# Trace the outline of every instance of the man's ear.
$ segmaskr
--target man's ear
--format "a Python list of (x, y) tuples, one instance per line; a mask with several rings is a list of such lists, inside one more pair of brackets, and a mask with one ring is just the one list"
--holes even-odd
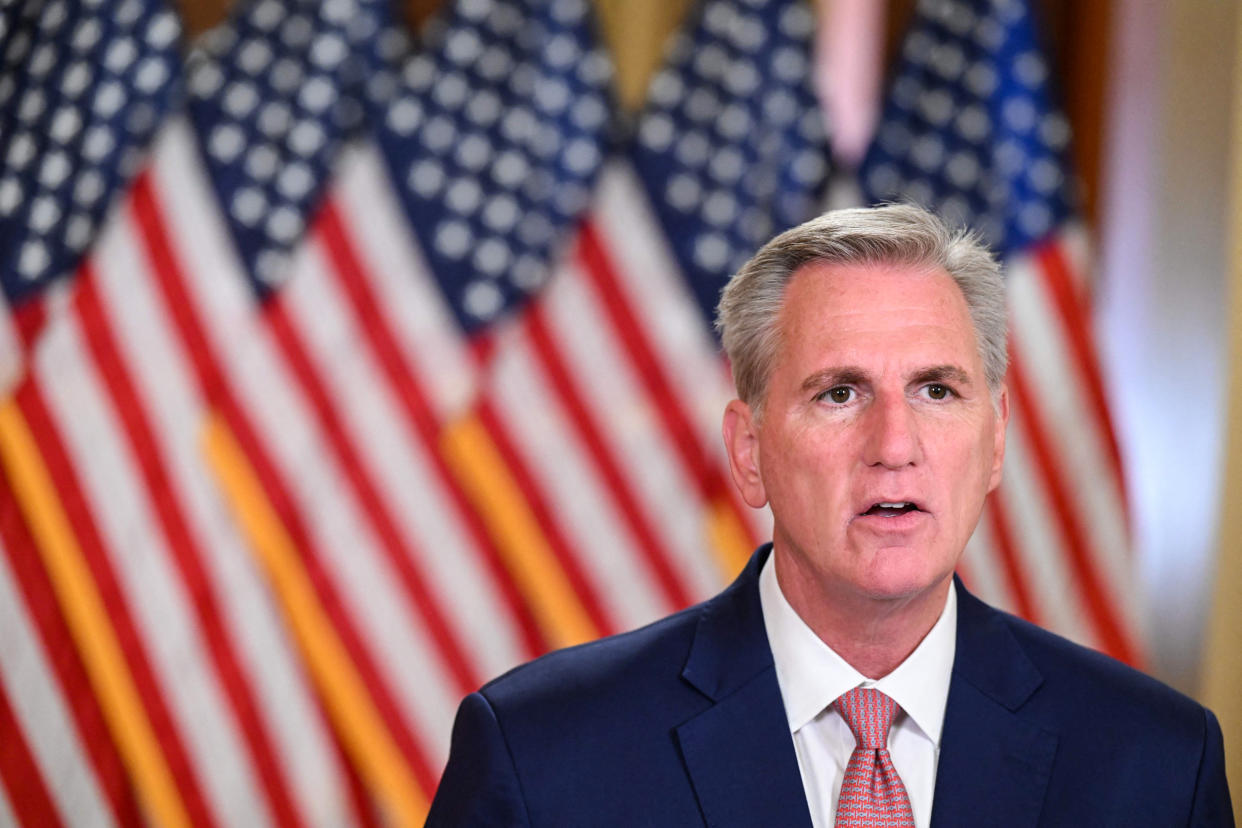
[(1007, 385), (1002, 384), (996, 404), (997, 415), (995, 425), (993, 466), (989, 483), (989, 492), (995, 490), (1002, 480), (1002, 470), (1006, 439), (1006, 430), (1010, 411)]
[(760, 451), (757, 424), (751, 407), (742, 401), (735, 398), (728, 404), (724, 413), (722, 430), (732, 478), (744, 501), (753, 508), (761, 508), (768, 502), (760, 471)]

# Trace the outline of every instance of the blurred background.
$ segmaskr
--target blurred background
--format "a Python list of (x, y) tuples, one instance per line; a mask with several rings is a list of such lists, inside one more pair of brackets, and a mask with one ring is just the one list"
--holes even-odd
[(1005, 474), (961, 563), (964, 581), (985, 599), (1137, 666), (1213, 707), (1224, 726), (1235, 800), (1242, 800), (1242, 538), (1239, 394), (1242, 166), (1233, 153), (1242, 125), (1238, 4), (1200, 0), (256, 0), (18, 0), (0, 7), (0, 625), (0, 825), (420, 825), (444, 762), (457, 701), (493, 676), (549, 649), (632, 628), (718, 592), (770, 532), (770, 517), (742, 507), (728, 479), (717, 430), (732, 385), (710, 326), (716, 296), (731, 272), (772, 235), (831, 206), (912, 199), (980, 230), (1005, 261), (1010, 289), (1014, 404)]

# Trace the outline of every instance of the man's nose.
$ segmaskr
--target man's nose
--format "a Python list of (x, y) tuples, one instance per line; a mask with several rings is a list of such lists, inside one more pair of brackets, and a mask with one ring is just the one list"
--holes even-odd
[(865, 416), (865, 426), (866, 430), (863, 459), (869, 465), (879, 465), (893, 470), (921, 462), (921, 446), (916, 415), (905, 395), (889, 397), (879, 397), (870, 406)]

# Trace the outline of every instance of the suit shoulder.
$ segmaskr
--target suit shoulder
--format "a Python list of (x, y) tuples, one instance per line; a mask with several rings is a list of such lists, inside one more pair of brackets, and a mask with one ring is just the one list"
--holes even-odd
[(1153, 677), (1100, 652), (1081, 645), (1009, 614), (1001, 613), (1010, 630), (1043, 676), (1047, 692), (1075, 710), (1082, 716), (1102, 717), (1151, 728), (1151, 735), (1164, 731), (1170, 735), (1202, 737), (1208, 711), (1201, 704)]
[(625, 700), (649, 683), (677, 681), (688, 653), (698, 617), (704, 607), (700, 604), (631, 631), (554, 651), (514, 668), (486, 684), (480, 691), (498, 711), (513, 712), (520, 708), (530, 710), (546, 705), (562, 706), (572, 704), (598, 705), (605, 702)]

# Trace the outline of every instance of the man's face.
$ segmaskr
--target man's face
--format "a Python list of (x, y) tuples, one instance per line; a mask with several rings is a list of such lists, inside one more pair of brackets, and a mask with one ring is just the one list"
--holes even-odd
[(999, 484), (1008, 404), (1003, 390), (994, 406), (965, 300), (948, 273), (898, 265), (852, 266), (812, 263), (799, 269), (789, 283), (778, 322), (781, 336), (760, 419), (741, 401), (731, 403), (725, 418), (725, 434), (736, 480), (746, 501), (756, 508), (769, 501), (775, 520), (774, 541), (783, 574), (815, 585), (817, 593), (884, 599), (913, 597), (947, 582), (978, 520), (986, 494)]

